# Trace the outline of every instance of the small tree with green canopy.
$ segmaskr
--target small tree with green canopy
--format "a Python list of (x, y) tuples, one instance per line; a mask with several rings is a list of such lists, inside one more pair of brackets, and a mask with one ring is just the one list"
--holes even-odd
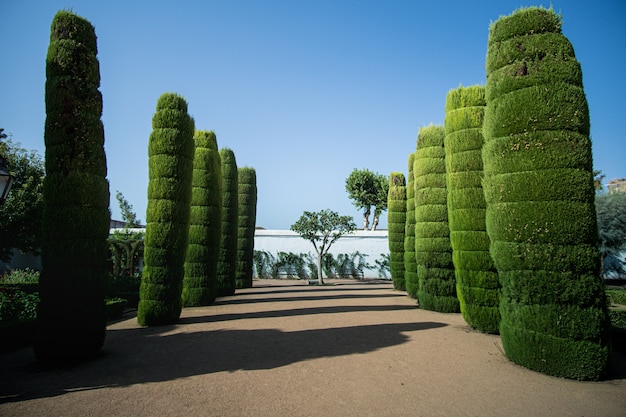
[(371, 231), (375, 231), (379, 223), (381, 212), (388, 210), (388, 200), (389, 184), (389, 180), (386, 175), (375, 173), (376, 189), (376, 196), (374, 202), (374, 214)]
[(214, 302), (217, 294), (217, 262), (220, 248), (221, 230), (221, 209), (222, 197), (221, 164), (215, 132), (198, 130), (194, 133), (195, 151), (193, 166), (192, 193), (189, 232), (189, 241), (184, 268), (185, 273), (183, 281), (182, 300), (184, 307), (199, 306), (205, 306)]
[(110, 199), (102, 120), (102, 96), (99, 90), (100, 78), (95, 30), (89, 21), (68, 11), (59, 11), (53, 18), (46, 65), (46, 81), (45, 92), (46, 116), (44, 137), (46, 148), (45, 165), (46, 175), (43, 185), (42, 271), (39, 284), (38, 335), (34, 348), (37, 359), (43, 363), (60, 364), (94, 357), (100, 350), (105, 340), (106, 324), (104, 297), (107, 277), (108, 238), (110, 222), (109, 199)]
[(487, 203), (486, 224), (491, 243), (490, 251), (502, 284), (500, 333), (505, 353), (513, 362), (534, 370), (557, 376), (578, 379), (598, 379), (606, 369), (609, 355), (609, 323), (604, 286), (600, 276), (600, 256), (594, 199), (595, 195), (588, 106), (582, 84), (582, 72), (570, 42), (561, 32), (561, 19), (553, 10), (533, 7), (519, 10), (496, 21), (490, 27), (486, 65), (487, 74), (486, 95), (487, 104), (483, 128), (484, 193)]
[(257, 197), (256, 174), (255, 168), (247, 167), (238, 168), (238, 208), (239, 212), (238, 225), (237, 252), (236, 275), (236, 288), (251, 288), (253, 285), (253, 272), (254, 242), (256, 218)]
[(390, 262), (390, 271), (393, 283), (395, 289), (405, 291), (406, 287), (404, 273), (404, 247), (406, 220), (406, 187), (405, 178), (403, 174), (399, 172), (391, 172), (389, 179), (388, 206), (388, 241), (390, 254), (389, 258)]
[(137, 218), (136, 214), (133, 210), (133, 206), (129, 203), (121, 192), (117, 190), (116, 196), (121, 212), (122, 219), (125, 223), (125, 228), (134, 228), (140, 226), (140, 222)]
[(372, 230), (375, 230), (378, 224), (380, 214), (387, 209), (388, 180), (386, 176), (381, 174), (375, 173), (367, 169), (354, 169), (346, 180), (345, 187), (355, 207), (364, 210), (363, 230), (369, 230), (369, 218), (372, 206), (374, 207), (374, 218)]
[(218, 259), (217, 274), (217, 296), (224, 296), (235, 294), (236, 284), (237, 240), (238, 232), (238, 219), (239, 215), (238, 202), (238, 169), (234, 152), (228, 148), (224, 148), (219, 150), (221, 160), (222, 182), (222, 231), (220, 251)]
[[(20, 143), (15, 143), (10, 139), (0, 141), (0, 154), (6, 159), (9, 171), (14, 175), (12, 188), (4, 204), (0, 205), (0, 261), (9, 262), (14, 249), (24, 252), (39, 253), (41, 248), (41, 236), (43, 205), (43, 184), (45, 172), (44, 163), (40, 155), (35, 151), (29, 151), (20, 147)], [(6, 134), (2, 133), (4, 129), (0, 128), (0, 139), (6, 139)]]
[(174, 93), (165, 93), (158, 99), (155, 113), (152, 120), (152, 132), (149, 139), (148, 160), (149, 176), (144, 255), (144, 265), (140, 290), (140, 298), (137, 315), (139, 325), (150, 326), (171, 324), (176, 322), (180, 316), (182, 305), (182, 291), (186, 254), (189, 238), (189, 226), (195, 145), (194, 140), (195, 121), (188, 113), (188, 105), (184, 98)]
[(484, 86), (460, 87), (449, 92), (446, 99), (445, 133), (445, 152), (448, 198), (448, 218), (458, 298), (462, 315), (470, 326), (483, 332), (498, 333), (500, 316), (499, 312), (500, 286), (497, 273), (489, 252), (489, 238), (486, 231), (486, 205), (482, 185), (483, 170), (482, 155), (483, 137), (482, 132), (485, 104)]
[(351, 233), (356, 229), (356, 225), (353, 221), (350, 216), (341, 216), (336, 212), (326, 209), (319, 212), (311, 212), (305, 211), (301, 217), (292, 225), (290, 229), (298, 234), (304, 239), (312, 243), (317, 254), (317, 263), (318, 281), (319, 285), (323, 285), (322, 261), (332, 246), (341, 236)]
[(415, 188), (415, 247), (418, 282), (418, 291), (417, 296), (420, 307), (429, 310), (441, 312), (459, 312), (459, 303), (456, 293), (456, 285), (450, 240), (447, 210), (446, 166), (444, 145), (445, 131), (443, 126), (430, 125), (419, 129), (413, 172)]

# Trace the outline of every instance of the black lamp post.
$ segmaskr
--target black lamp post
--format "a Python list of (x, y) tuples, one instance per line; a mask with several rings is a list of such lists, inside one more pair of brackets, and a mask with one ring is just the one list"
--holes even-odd
[(0, 155), (0, 205), (4, 204), (13, 183), (14, 176), (10, 174), (8, 168), (6, 159)]

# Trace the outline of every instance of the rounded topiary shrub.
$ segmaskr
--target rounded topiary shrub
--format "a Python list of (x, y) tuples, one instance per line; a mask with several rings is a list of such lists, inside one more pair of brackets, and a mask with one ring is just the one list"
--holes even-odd
[(45, 96), (46, 116), (44, 137), (46, 149), (45, 165), (46, 171), (43, 187), (42, 273), (39, 284), (38, 331), (35, 353), (39, 361), (54, 364), (85, 359), (95, 356), (100, 350), (105, 339), (106, 321), (104, 298), (105, 285), (107, 278), (108, 237), (110, 224), (109, 199), (103, 125), (101, 121), (102, 103), (96, 36), (93, 26), (85, 19), (68, 11), (60, 11), (54, 17), (51, 27), (50, 43), (46, 60), (46, 75)]
[(253, 265), (257, 199), (256, 172), (252, 167), (243, 167), (238, 169), (238, 209), (239, 213), (238, 220), (237, 253), (236, 260), (236, 270), (235, 274), (236, 288), (251, 288), (253, 284)]
[(188, 243), (194, 157), (194, 120), (189, 116), (185, 99), (174, 93), (165, 93), (158, 100), (152, 123), (153, 130), (149, 138), (148, 159), (149, 178), (146, 220), (146, 229), (144, 241), (144, 262), (137, 315), (139, 324), (147, 326), (162, 325), (175, 323), (180, 316), (182, 305), (182, 288), (187, 247)]
[(408, 295), (412, 298), (417, 298), (418, 284), (415, 245), (415, 194), (413, 173), (414, 167), (415, 153), (410, 153), (408, 160), (408, 174), (406, 190), (406, 207), (404, 243), (404, 269), (405, 287)]
[(448, 199), (448, 218), (458, 298), (462, 315), (467, 323), (474, 328), (486, 333), (497, 333), (499, 328), (499, 319), (500, 285), (496, 269), (489, 252), (489, 240), (486, 230), (486, 205), (482, 185), (483, 170), (482, 149), (484, 141), (482, 129), (485, 107), (485, 92), (482, 86), (460, 87), (449, 92), (446, 101), (445, 133), (445, 151)]
[(185, 273), (183, 281), (182, 299), (184, 307), (209, 305), (215, 300), (217, 292), (217, 264), (221, 235), (221, 165), (215, 132), (210, 131), (196, 131), (194, 135), (195, 147), (195, 153), (193, 167), (192, 196), (190, 214), (189, 241), (184, 268)]
[(487, 204), (486, 222), (491, 254), (498, 271), (502, 287), (500, 332), (505, 353), (513, 361), (528, 368), (553, 375), (578, 379), (598, 379), (606, 369), (609, 353), (609, 322), (603, 283), (600, 277), (600, 260), (594, 202), (591, 143), (589, 136), (589, 113), (582, 85), (582, 74), (571, 44), (561, 32), (561, 19), (554, 11), (542, 8), (526, 8), (501, 18), (490, 26), (486, 67), (487, 73), (483, 158), (484, 168), (484, 191)]
[(459, 303), (457, 297), (447, 212), (446, 166), (444, 145), (445, 131), (443, 126), (430, 125), (419, 130), (413, 171), (415, 187), (415, 248), (418, 282), (418, 291), (417, 296), (420, 307), (429, 310), (441, 312), (459, 312)]
[(218, 281), (217, 290), (217, 295), (222, 296), (231, 295), (235, 294), (236, 284), (237, 239), (238, 233), (238, 170), (234, 152), (228, 148), (219, 149), (221, 159), (222, 181), (222, 231), (219, 258), (218, 256), (217, 277)]
[(391, 172), (389, 179), (388, 206), (388, 242), (390, 254), (389, 259), (389, 266), (393, 284), (396, 290), (406, 291), (404, 259), (404, 246), (406, 222), (406, 207), (407, 203), (405, 178), (403, 174), (399, 172)]

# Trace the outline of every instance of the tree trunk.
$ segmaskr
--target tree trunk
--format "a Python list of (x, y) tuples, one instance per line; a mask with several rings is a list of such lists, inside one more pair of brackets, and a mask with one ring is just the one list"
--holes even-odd
[(379, 215), (375, 212), (373, 220), (373, 222), (372, 226), (371, 231), (375, 231), (379, 222)]
[(364, 227), (363, 231), (364, 229), (366, 232), (369, 228), (369, 221), (370, 211), (370, 207), (367, 207), (363, 215), (364, 217), (363, 223)]
[(317, 266), (318, 272), (318, 281), (319, 285), (323, 285), (323, 281), (322, 262), (322, 256), (323, 256), (321, 252), (318, 252)]

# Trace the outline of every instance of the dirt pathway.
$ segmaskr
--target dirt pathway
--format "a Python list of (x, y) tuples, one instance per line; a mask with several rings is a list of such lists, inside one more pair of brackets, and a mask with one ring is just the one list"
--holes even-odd
[(499, 337), (471, 331), (459, 314), (442, 314), (416, 309), (415, 302), (386, 283), (335, 281), (333, 286), (311, 287), (300, 281), (255, 281), (255, 287), (218, 300), (214, 306), (184, 309), (179, 325), (142, 329), (131, 312), (123, 320), (109, 326), (103, 354), (97, 360), (69, 369), (47, 371), (37, 368), (30, 347), (0, 355), (0, 416), (246, 416), (265, 417), (288, 416), (430, 416), (626, 416), (626, 357), (615, 354), (609, 379), (601, 382), (580, 382), (546, 376), (512, 364), (503, 355)]

